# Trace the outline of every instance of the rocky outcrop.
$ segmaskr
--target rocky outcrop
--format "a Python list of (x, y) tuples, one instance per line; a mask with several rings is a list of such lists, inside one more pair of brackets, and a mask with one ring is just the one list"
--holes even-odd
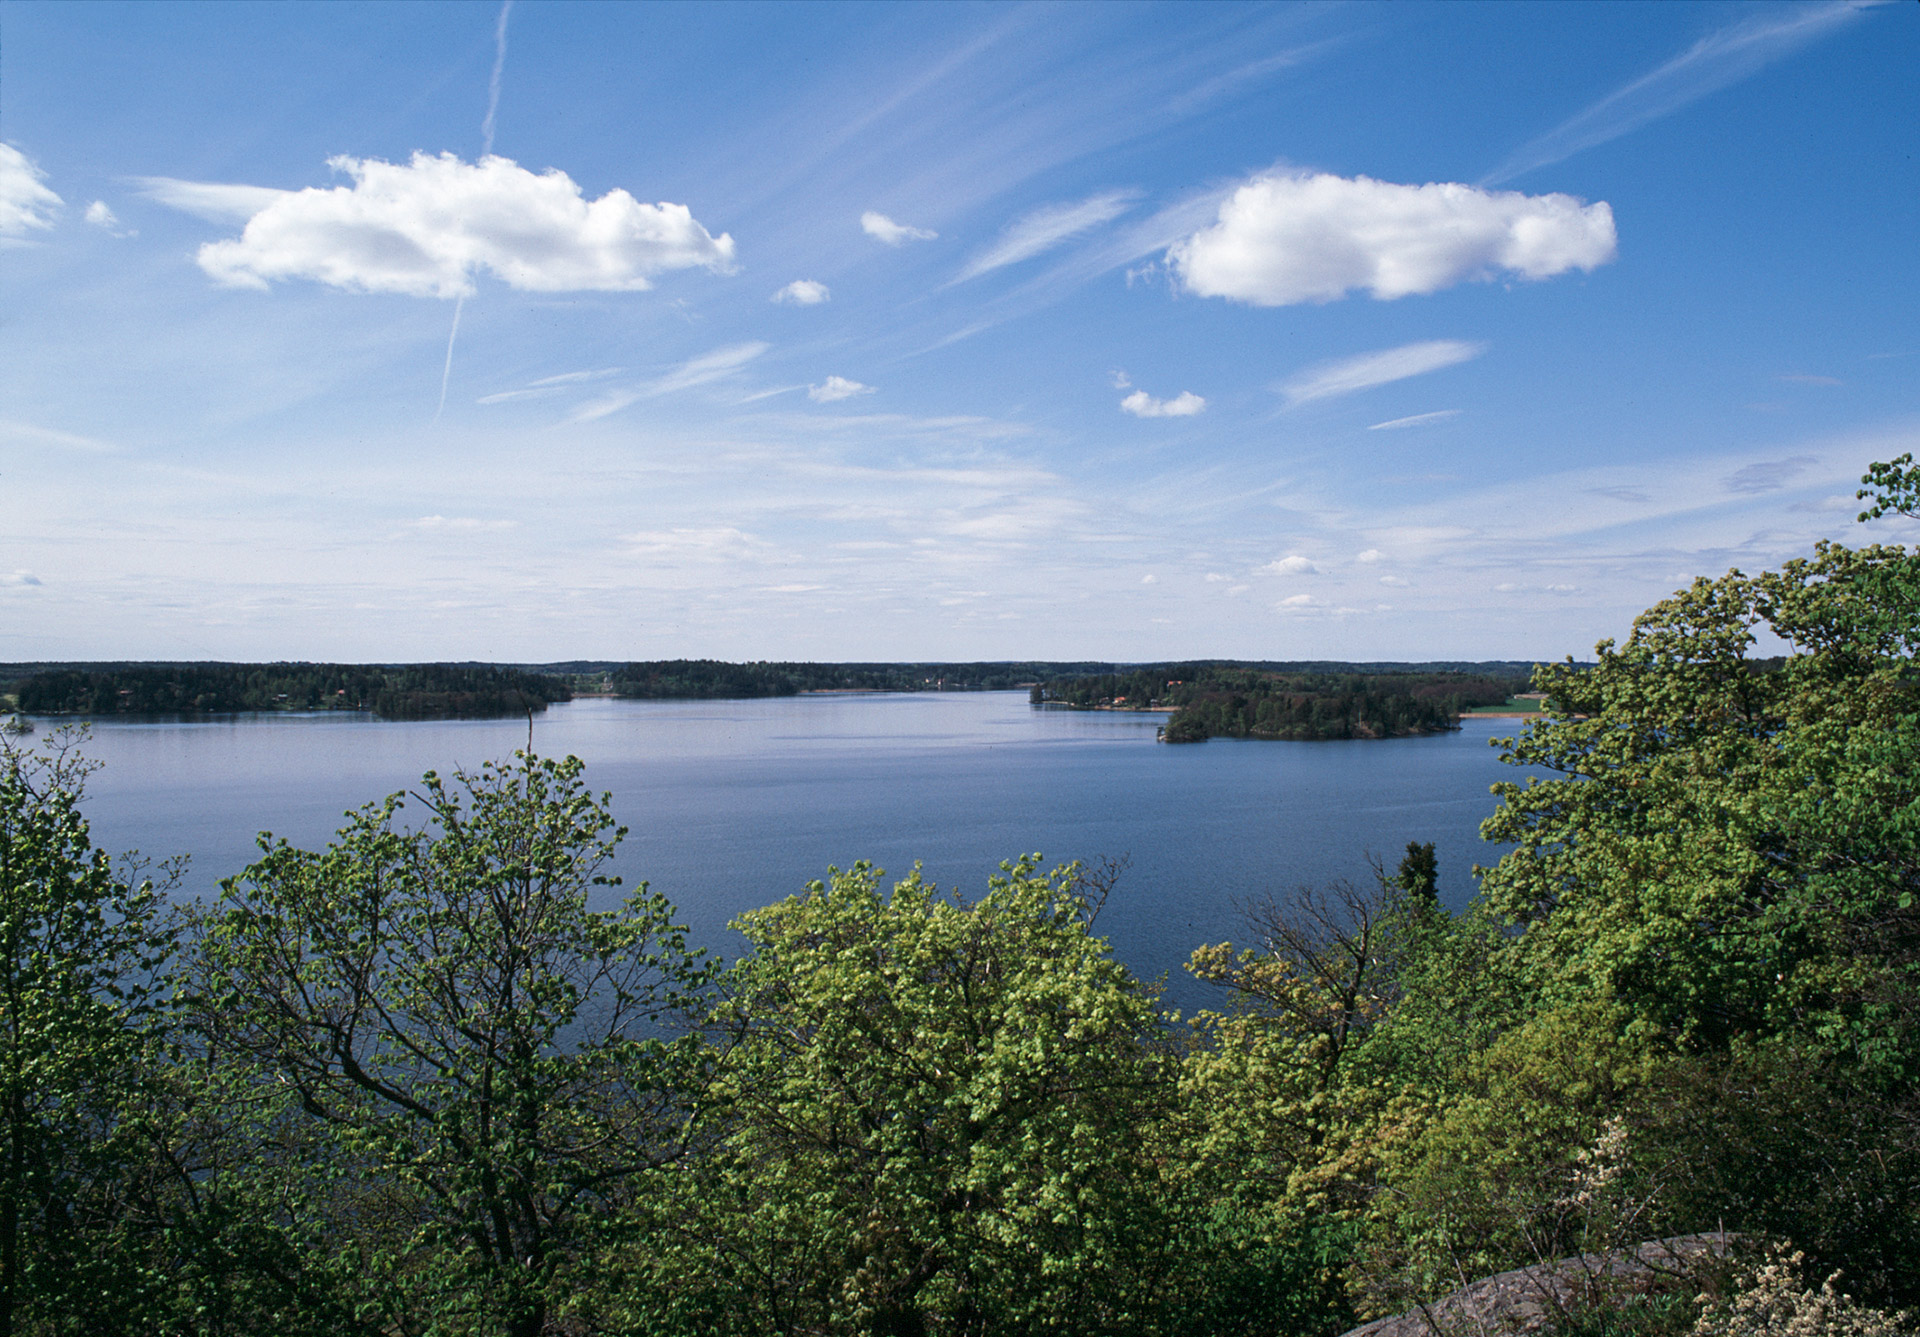
[(1546, 1331), (1570, 1313), (1616, 1303), (1627, 1297), (1671, 1291), (1692, 1282), (1705, 1266), (1726, 1257), (1733, 1237), (1723, 1232), (1708, 1232), (1645, 1242), (1633, 1247), (1581, 1255), (1489, 1276), (1428, 1304), (1351, 1330), (1342, 1337), (1501, 1337)]

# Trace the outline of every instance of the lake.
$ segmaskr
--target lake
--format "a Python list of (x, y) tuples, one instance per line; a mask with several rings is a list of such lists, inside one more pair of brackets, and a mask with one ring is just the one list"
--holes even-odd
[[(534, 743), (543, 754), (581, 756), (592, 789), (611, 791), (615, 816), (631, 829), (615, 869), (630, 884), (645, 879), (676, 902), (696, 942), (730, 953), (740, 943), (725, 926), (736, 913), (789, 896), (834, 865), (866, 859), (899, 876), (919, 860), (930, 878), (974, 894), (1001, 860), (1038, 851), (1050, 862), (1124, 855), (1132, 862), (1097, 923), (1118, 957), (1144, 977), (1167, 976), (1171, 1000), (1190, 1007), (1199, 996), (1180, 968), (1194, 946), (1240, 935), (1236, 903), (1340, 879), (1370, 879), (1369, 852), (1394, 866), (1410, 839), (1438, 844), (1442, 899), (1457, 908), (1472, 894), (1471, 867), (1499, 856), (1477, 837), (1494, 781), (1521, 778), (1487, 741), (1519, 730), (1517, 719), (1467, 719), (1459, 733), (1396, 740), (1303, 743), (1222, 739), (1176, 747), (1153, 741), (1160, 715), (1032, 709), (1023, 693), (926, 693), (688, 702), (580, 700), (550, 708), (534, 724)], [(90, 783), (87, 809), (97, 846), (158, 856), (191, 854), (187, 891), (203, 895), (256, 857), (255, 833), (266, 830), (312, 849), (328, 840), (346, 810), (408, 786), (424, 771), (472, 768), (527, 744), (526, 721), (385, 722), (345, 713), (94, 721), (89, 753), (106, 764)]]

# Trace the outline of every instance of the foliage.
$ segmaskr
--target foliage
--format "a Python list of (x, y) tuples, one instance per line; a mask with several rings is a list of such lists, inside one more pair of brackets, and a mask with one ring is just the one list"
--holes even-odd
[(1749, 1274), (1733, 1295), (1706, 1308), (1692, 1330), (1692, 1337), (1911, 1337), (1920, 1331), (1920, 1315), (1887, 1312), (1861, 1303), (1838, 1289), (1839, 1272), (1827, 1276), (1816, 1289), (1805, 1279), (1807, 1260), (1802, 1252), (1779, 1251)]
[(1516, 683), (1512, 679), (1453, 673), (1286, 673), (1214, 663), (1146, 667), (1127, 674), (1108, 674), (1069, 679), (1035, 687), (1033, 701), (1087, 709), (1173, 709), (1163, 734), (1167, 742), (1194, 742), (1213, 736), (1272, 738), (1299, 740), (1392, 737), (1453, 729), (1463, 708), (1505, 702)]
[(164, 990), (157, 981), (175, 947), (155, 884), (118, 877), (106, 853), (93, 847), (78, 807), (89, 767), (75, 752), (73, 735), (55, 735), (41, 752), (23, 751), (0, 738), (0, 1332), (114, 1332), (137, 1328), (153, 1282), (125, 1237), (129, 1195), (146, 1166), (147, 1105), (167, 1039)]
[(208, 924), (206, 947), (215, 1039), (248, 1055), (287, 1085), (363, 1187), (341, 1184), (369, 1299), (413, 1332), (465, 1331), (472, 1324), (529, 1336), (542, 1331), (601, 1215), (632, 1199), (652, 1173), (683, 1155), (686, 1100), (697, 1087), (700, 1053), (691, 1038), (668, 1039), (661, 1029), (695, 998), (705, 978), (663, 898), (640, 889), (615, 911), (590, 911), (588, 894), (616, 882), (600, 872), (624, 833), (580, 783), (580, 762), (521, 757), (448, 782), (429, 772), (418, 796), (425, 823), (415, 830), (401, 825), (402, 794), (358, 811), (330, 848), (316, 854), (262, 839), (265, 857), (223, 887), (227, 908)]
[[(1543, 996), (1562, 999), (1599, 989), (1684, 1047), (1723, 1050), (1738, 1037), (1801, 1034), (1896, 1081), (1920, 1077), (1920, 1030), (1914, 990), (1920, 954), (1920, 682), (1911, 665), (1920, 636), (1920, 606), (1886, 600), (1889, 583), (1910, 578), (1918, 558), (1886, 546), (1852, 550), (1826, 544), (1776, 573), (1702, 580), (1641, 616), (1625, 646), (1603, 643), (1595, 670), (1545, 669), (1537, 682), (1550, 693), (1551, 714), (1510, 745), (1508, 760), (1566, 777), (1496, 789), (1504, 803), (1483, 828), (1486, 837), (1518, 845), (1482, 882), (1489, 906), (1524, 931), (1515, 948)], [(1757, 662), (1748, 655), (1760, 630), (1781, 638), (1795, 652), (1783, 661)]]
[(157, 666), (132, 665), (107, 669), (51, 669), (31, 674), (18, 685), (19, 708), (28, 713), (96, 715), (291, 710), (370, 710), (388, 719), (410, 719), (512, 716), (545, 709), (548, 702), (569, 700), (569, 690), (559, 678), (484, 665), (384, 665), (276, 664), (188, 664)]
[(816, 691), (851, 691), (1008, 690), (1070, 674), (1082, 674), (1108, 666), (1084, 663), (1000, 662), (944, 663), (811, 663), (777, 662), (730, 663), (711, 660), (675, 660), (632, 663), (610, 668), (596, 676), (617, 696), (650, 699), (693, 699), (777, 697)]
[(1161, 1247), (1151, 1170), (1139, 1147), (1164, 1084), (1151, 999), (1091, 932), (1091, 906), (1070, 867), (1042, 875), (1036, 859), (1009, 864), (975, 902), (941, 895), (916, 872), (884, 893), (878, 871), (862, 863), (784, 902), (735, 921), (751, 948), (730, 972), (714, 1024), (726, 1038), (707, 1188), (711, 1238), (698, 1251), (712, 1271), (703, 1291), (725, 1299), (730, 1312), (706, 1318), (709, 1330), (890, 1333), (1122, 1332), (1144, 1326), (1153, 1258)]

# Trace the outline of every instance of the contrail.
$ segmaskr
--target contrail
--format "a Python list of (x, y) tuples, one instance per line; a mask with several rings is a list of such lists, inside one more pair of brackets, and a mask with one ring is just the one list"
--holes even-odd
[[(496, 120), (507, 48), (506, 38), (507, 26), (513, 0), (504, 0), (497, 18), (495, 31), (496, 53), (490, 77), (487, 110), (482, 124), (483, 156), (491, 154), (495, 136)], [(443, 413), (449, 386), (452, 359), (465, 295), (457, 299), (449, 336), (439, 399), (434, 419), (436, 425)]]
[(454, 345), (464, 301), (464, 295), (456, 299), (456, 306), (450, 331), (439, 401), (434, 420), (437, 425), (443, 411), (447, 395)]
[(507, 48), (506, 36), (508, 20), (513, 0), (504, 0), (497, 19), (496, 28), (496, 54), (490, 80), (487, 111), (483, 123), (483, 154), (491, 154), (495, 135), (495, 125)]

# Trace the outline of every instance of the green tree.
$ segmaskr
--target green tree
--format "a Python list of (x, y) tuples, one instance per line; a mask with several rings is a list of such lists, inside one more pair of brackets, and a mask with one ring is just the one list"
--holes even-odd
[(78, 757), (73, 735), (59, 735), (42, 752), (22, 751), (0, 737), (0, 1053), (0, 1337), (20, 1332), (128, 1332), (145, 1330), (154, 1317), (154, 1280), (129, 1234), (131, 1186), (150, 1162), (148, 1103), (168, 1038), (164, 970), (175, 946), (155, 884), (119, 877), (105, 852), (93, 847), (79, 804), (89, 765)]
[[(1920, 561), (1899, 547), (1846, 548), (1828, 544), (1777, 572), (1703, 579), (1639, 617), (1626, 644), (1601, 643), (1595, 669), (1549, 668), (1536, 681), (1550, 693), (1550, 714), (1509, 745), (1508, 760), (1565, 777), (1497, 788), (1503, 805), (1482, 829), (1488, 838), (1517, 845), (1482, 881), (1493, 911), (1525, 930), (1513, 948), (1545, 999), (1562, 1001), (1598, 989), (1681, 1046), (1722, 1050), (1737, 1039), (1793, 1032), (1896, 1080), (1920, 1079), (1920, 1015), (1912, 1005), (1920, 958), (1920, 686), (1912, 657), (1920, 642), (1920, 605), (1892, 598)], [(1752, 656), (1758, 635), (1786, 643), (1784, 660)]]
[(224, 885), (225, 909), (209, 922), (205, 945), (214, 1041), (244, 1053), (286, 1085), (331, 1143), (335, 1207), (359, 1279), (362, 1313), (410, 1333), (489, 1331), (534, 1337), (589, 1280), (575, 1266), (602, 1226), (684, 1151), (685, 1103), (702, 1061), (697, 1036), (667, 1034), (673, 1018), (693, 1003), (706, 978), (664, 898), (641, 888), (614, 911), (590, 910), (589, 894), (618, 882), (603, 872), (624, 832), (581, 783), (581, 762), (520, 757), (447, 782), (430, 772), (412, 799), (423, 811), (415, 828), (399, 822), (409, 795), (360, 809), (327, 850), (313, 853), (263, 838), (264, 858)]
[(1035, 859), (1008, 864), (978, 901), (943, 896), (917, 872), (884, 893), (879, 872), (864, 863), (735, 922), (750, 946), (726, 979), (727, 1000), (713, 1018), (730, 1046), (718, 1076), (718, 1122), (706, 1186), (710, 1235), (690, 1245), (684, 1269), (665, 1288), (686, 1290), (698, 1271), (725, 1314), (704, 1316), (705, 1330), (877, 1333), (1122, 1332), (1145, 1325), (1160, 1238), (1151, 1167), (1141, 1148), (1164, 1076), (1153, 1001), (1090, 931), (1092, 905), (1070, 867), (1042, 875)]

